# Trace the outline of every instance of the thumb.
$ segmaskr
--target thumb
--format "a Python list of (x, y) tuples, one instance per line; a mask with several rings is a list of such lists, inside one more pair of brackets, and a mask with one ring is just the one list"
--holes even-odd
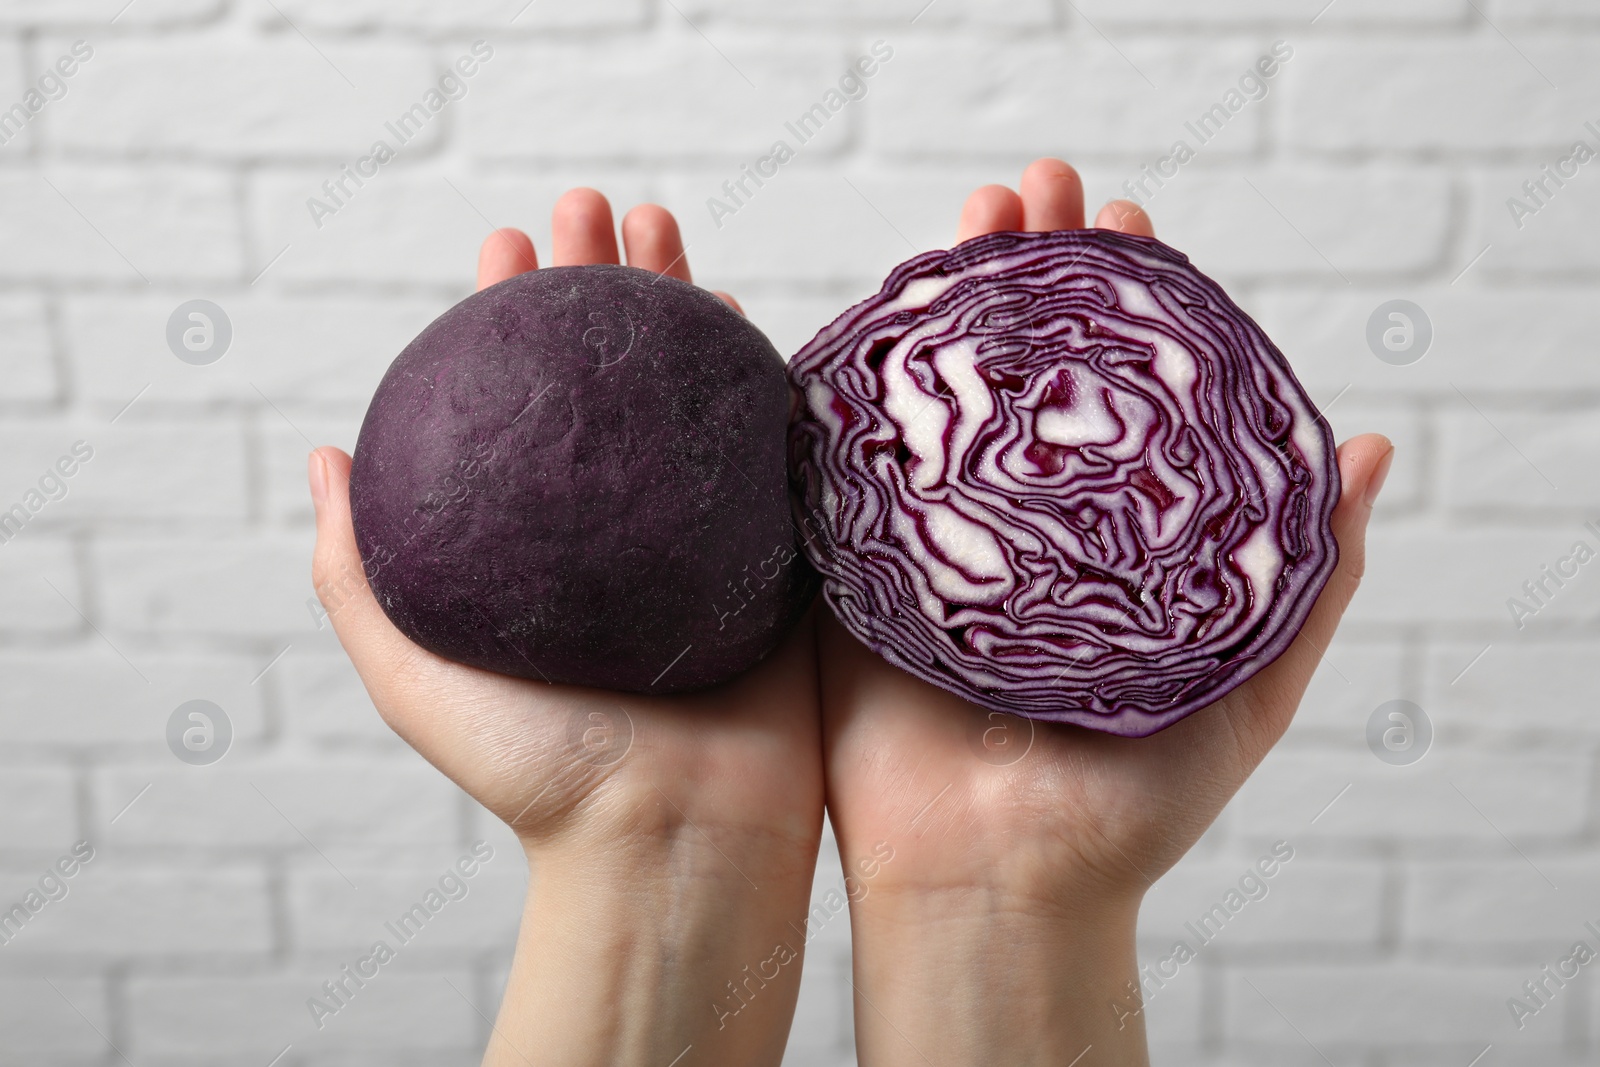
[(1342, 487), (1340, 500), (1332, 516), (1331, 525), (1341, 553), (1338, 565), (1301, 632), (1321, 649), (1325, 649), (1332, 638), (1342, 615), (1356, 592), (1365, 569), (1365, 535), (1374, 505), (1393, 460), (1394, 446), (1387, 438), (1377, 434), (1364, 434), (1348, 441), (1337, 450)]
[(407, 638), (390, 622), (375, 598), (367, 578), (353, 528), (349, 495), (351, 457), (337, 448), (325, 447), (314, 450), (308, 458), (308, 477), (316, 515), (316, 541), (313, 559), (313, 582), (318, 597), (340, 641), (381, 711), (388, 703), (380, 691), (394, 686), (397, 675), (415, 670), (426, 653)]
[(1394, 445), (1382, 435), (1368, 434), (1349, 439), (1338, 451), (1342, 495), (1332, 515), (1331, 526), (1339, 548), (1338, 563), (1295, 641), (1279, 658), (1240, 688), (1238, 705), (1230, 700), (1223, 702), (1240, 735), (1257, 739), (1251, 754), (1257, 762), (1287, 728), (1306, 689), (1360, 583), (1365, 567), (1365, 535), (1373, 507), (1393, 459)]

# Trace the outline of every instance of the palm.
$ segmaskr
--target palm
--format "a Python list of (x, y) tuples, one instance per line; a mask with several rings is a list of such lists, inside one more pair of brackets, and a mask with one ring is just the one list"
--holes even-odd
[[(726, 685), (690, 695), (650, 696), (519, 680), (450, 662), (413, 644), (385, 618), (364, 581), (348, 512), (349, 457), (333, 448), (318, 452), (328, 486), (327, 501), (320, 510), (315, 579), (319, 594), (345, 593), (328, 606), (333, 623), (381, 715), (398, 734), (530, 843), (558, 837), (574, 826), (621, 832), (651, 832), (682, 823), (757, 830), (771, 837), (814, 844), (821, 818), (821, 776), (813, 630), (808, 618), (763, 664)], [(619, 258), (609, 205), (592, 190), (574, 190), (557, 203), (553, 219), (555, 265), (616, 262)], [(632, 211), (622, 224), (629, 264), (690, 280), (676, 224), (663, 209), (647, 206)], [(479, 261), (479, 289), (537, 266), (532, 243), (519, 231), (501, 230), (486, 241)]]
[(803, 625), (761, 665), (732, 682), (707, 691), (673, 696), (651, 696), (519, 680), (449, 662), (415, 646), (402, 666), (367, 678), (367, 686), (381, 715), (398, 734), (529, 842), (559, 836), (580, 818), (588, 827), (623, 832), (652, 829), (639, 823), (653, 809), (670, 820), (673, 806), (697, 824), (708, 818), (760, 825), (802, 841), (813, 833), (819, 776), (795, 755), (819, 750), (811, 628)]
[(830, 811), (846, 855), (877, 839), (896, 843), (897, 861), (884, 875), (887, 886), (907, 879), (906, 888), (957, 889), (999, 877), (1027, 896), (1046, 893), (1061, 871), (1082, 872), (1097, 889), (1147, 886), (1187, 851), (1272, 741), (1240, 732), (1234, 708), (1209, 708), (1148, 739), (1119, 738), (1079, 728), (996, 715), (900, 671), (875, 655), (829, 618), (821, 635)]

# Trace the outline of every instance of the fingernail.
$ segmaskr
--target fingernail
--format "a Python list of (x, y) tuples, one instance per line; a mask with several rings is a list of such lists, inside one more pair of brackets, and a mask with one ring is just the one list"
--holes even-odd
[(1369, 508), (1374, 505), (1382, 489), (1391, 468), (1395, 450), (1391, 447), (1381, 460), (1369, 481), (1364, 494), (1364, 502)]
[(328, 480), (326, 463), (319, 451), (313, 450), (308, 457), (308, 476), (313, 503), (316, 510), (320, 513), (327, 496), (328, 488)]

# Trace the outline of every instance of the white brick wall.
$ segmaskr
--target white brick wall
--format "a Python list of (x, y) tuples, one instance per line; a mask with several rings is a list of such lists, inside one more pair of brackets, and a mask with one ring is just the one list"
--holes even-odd
[[(1380, 429), (1401, 445), (1371, 540), (1368, 581), (1289, 735), (1191, 856), (1150, 892), (1139, 945), (1152, 962), (1279, 837), (1297, 856), (1149, 1007), (1158, 1064), (1378, 1067), (1488, 1064), (1568, 1067), (1600, 1057), (1600, 987), (1583, 978), (1517, 1030), (1505, 1004), (1600, 917), (1596, 779), (1600, 563), (1585, 568), (1519, 631), (1505, 604), (1600, 517), (1600, 162), (1587, 165), (1518, 229), (1505, 203), (1600, 117), (1600, 8), (1591, 0), (935, 0), (840, 0), (344, 1), (0, 0), (0, 107), (80, 38), (95, 55), (0, 157), (0, 506), (9, 506), (78, 438), (97, 448), (69, 490), (0, 551), (0, 905), (9, 905), (79, 838), (98, 855), (0, 954), (0, 1064), (239, 1065), (309, 1067), (476, 1063), (507, 964), (525, 876), (503, 829), (385, 730), (328, 632), (311, 617), (304, 438), (350, 447), (377, 376), (410, 335), (469, 289), (476, 246), (490, 225), (524, 225), (547, 255), (549, 201), (574, 183), (605, 188), (621, 207), (656, 198), (680, 213), (698, 281), (731, 289), (787, 353), (912, 252), (946, 244), (962, 194), (1046, 153), (1077, 161), (1096, 202), (1113, 197), (1278, 38), (1296, 49), (1277, 78), (1151, 201), (1159, 232), (1224, 282), (1279, 341), (1342, 435)], [(471, 892), (320, 1032), (303, 1003), (382, 922), (480, 835), (498, 850)], [(304, 203), (479, 37), (496, 52), (458, 100), (319, 229)], [(706, 201), (879, 38), (895, 56), (750, 205), (714, 226)], [(810, 949), (789, 1062), (806, 1067), (852, 1064), (848, 924), (839, 918)], [(1363, 740), (1372, 710), (1395, 697), (1419, 701), (1434, 721), (1436, 748), (1414, 767), (1381, 764)], [(222, 304), (235, 328), (231, 351), (211, 367), (179, 363), (163, 340), (170, 311), (197, 296)], [(215, 767), (184, 766), (165, 748), (166, 717), (190, 698), (226, 708), (234, 749)], [(1436, 336), (1421, 363), (1390, 367), (1366, 349), (1368, 315), (1394, 297), (1422, 305)], [(840, 882), (830, 841), (816, 880), (819, 895)]]

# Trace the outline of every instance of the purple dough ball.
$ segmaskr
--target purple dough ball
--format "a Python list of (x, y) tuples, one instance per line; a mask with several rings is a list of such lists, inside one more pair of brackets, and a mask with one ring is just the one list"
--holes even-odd
[(419, 645), (452, 660), (514, 676), (640, 692), (680, 692), (721, 683), (752, 667), (774, 649), (806, 609), (818, 583), (800, 548), (788, 501), (785, 440), (790, 401), (783, 360), (759, 330), (715, 296), (688, 283), (616, 264), (541, 269), (520, 275), (468, 297), (435, 320), (394, 361), (377, 389), (361, 429), (350, 480), (356, 538), (375, 597), (394, 624)]

